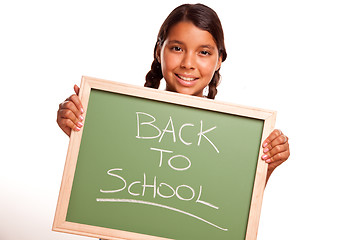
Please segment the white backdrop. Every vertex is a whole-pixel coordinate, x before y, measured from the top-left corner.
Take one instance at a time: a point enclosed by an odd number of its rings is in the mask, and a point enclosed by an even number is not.
[[[224,28],[228,59],[223,63],[221,71],[223,80],[219,89],[218,100],[269,109],[278,110],[277,127],[290,137],[291,158],[275,171],[266,188],[259,228],[258,239],[360,239],[358,227],[360,214],[359,173],[360,164],[359,147],[359,111],[360,49],[360,5],[358,1],[343,0],[261,1],[206,1],[202,2],[217,11]],[[0,220],[0,240],[48,239],[90,239],[85,237],[53,232],[51,230],[69,139],[56,125],[56,115],[58,104],[71,94],[73,85],[80,84],[81,75],[85,75],[143,86],[145,75],[150,68],[157,32],[166,16],[182,1],[88,1],[0,1],[0,45],[1,115]]]

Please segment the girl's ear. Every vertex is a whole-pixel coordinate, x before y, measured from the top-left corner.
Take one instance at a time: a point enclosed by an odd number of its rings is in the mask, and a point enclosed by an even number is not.
[[[222,56],[219,56],[217,65],[216,70],[217,72],[220,68],[222,63]]]

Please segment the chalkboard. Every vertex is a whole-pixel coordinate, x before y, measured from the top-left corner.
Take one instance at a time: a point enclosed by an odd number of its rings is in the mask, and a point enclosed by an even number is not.
[[[106,239],[176,239],[180,240],[217,239],[256,239],[258,223],[267,168],[267,164],[260,160],[261,143],[273,128],[276,112],[246,107],[197,97],[117,83],[83,76],[80,95],[85,111],[84,126],[80,132],[72,132],[53,226],[52,230]]]

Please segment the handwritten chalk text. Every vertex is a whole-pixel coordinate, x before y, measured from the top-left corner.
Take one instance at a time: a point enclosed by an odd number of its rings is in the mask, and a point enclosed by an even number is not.
[[[195,125],[191,123],[185,123],[181,125],[177,135],[173,122],[172,117],[170,116],[166,126],[162,131],[160,128],[154,124],[156,122],[156,118],[150,114],[142,112],[136,112],[137,118],[137,133],[136,138],[143,139],[155,139],[159,138],[158,142],[161,142],[163,138],[166,133],[172,135],[173,142],[176,143],[176,134],[181,142],[186,145],[190,145],[193,143],[185,141],[183,138],[182,132],[185,127],[194,127]],[[198,135],[197,133],[198,139],[197,145],[200,146],[202,138],[205,138],[211,145],[218,154],[219,151],[215,144],[204,134],[206,134],[216,129],[216,126],[206,130],[203,130],[203,122],[204,121],[200,120],[200,129]],[[153,129],[154,134],[151,136],[143,136],[143,135],[141,130],[146,127]]]

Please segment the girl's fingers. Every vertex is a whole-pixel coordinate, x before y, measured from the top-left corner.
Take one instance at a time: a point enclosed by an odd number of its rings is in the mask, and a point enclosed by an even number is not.
[[[57,122],[60,128],[70,137],[71,131],[71,129],[77,130],[74,123],[69,119],[64,118],[60,117],[59,113],[57,117]]]
[[[79,94],[80,88],[76,85],[74,85],[74,88],[75,94],[72,95],[63,102],[59,104],[59,109],[57,113],[57,122],[60,128],[69,136],[70,136],[71,132],[71,130],[79,131],[83,124],[84,117],[82,115],[84,112],[82,104],[78,96]]]
[[[66,125],[66,119],[61,118],[58,120],[58,124],[63,131],[70,137],[71,132],[71,128]]]
[[[269,163],[280,161],[280,164],[285,161],[287,160],[290,155],[289,145],[288,141],[288,137],[283,134],[280,130],[274,130],[264,142],[263,145],[263,151],[264,153],[261,158],[266,162]]]
[[[289,156],[289,145],[287,142],[284,144],[275,146],[272,150],[268,151],[264,151],[264,154],[261,158],[267,162],[272,162],[276,161],[283,160],[285,161]],[[268,160],[271,159],[270,161]]]
[[[76,94],[74,94],[72,95],[64,101],[64,103],[69,102],[73,102],[80,113],[83,114],[84,112],[82,104],[79,98]]]
[[[290,155],[290,152],[288,148],[285,151],[277,153],[274,155],[270,157],[269,155],[263,155],[263,161],[264,159],[266,163],[270,163],[279,162],[279,164],[280,164],[288,159]]]
[[[288,150],[289,148],[289,144],[287,143],[284,144],[275,146],[273,149],[268,152],[268,155],[271,157],[276,155],[276,154],[284,152]]]
[[[69,100],[71,99],[69,98],[70,99],[65,101],[59,105],[59,111],[62,110],[68,110],[72,112],[78,119],[78,120],[82,121],[84,119],[82,115],[81,110],[78,109],[73,101]],[[64,118],[68,117],[64,115],[63,115]],[[69,112],[68,114],[70,114]]]
[[[80,131],[80,127],[79,127],[75,124],[74,123],[74,122],[69,119],[64,118],[60,118],[59,123],[59,125],[64,132],[70,136],[71,130],[78,131]]]
[[[70,120],[72,123],[73,124],[69,125],[67,120],[65,123],[65,125],[75,130],[80,130],[80,129],[83,125],[82,120],[76,117],[76,116],[71,110],[67,109],[60,109],[58,112],[59,117],[62,119]],[[74,125],[76,126],[73,126]]]
[[[268,147],[269,144],[274,140],[282,135],[283,135],[281,131],[277,129],[273,131],[264,142],[263,144],[263,148]]]
[[[272,150],[274,148],[279,145],[282,145],[288,143],[288,137],[282,134],[280,135],[267,144],[267,145],[264,149],[264,153],[265,153]]]

